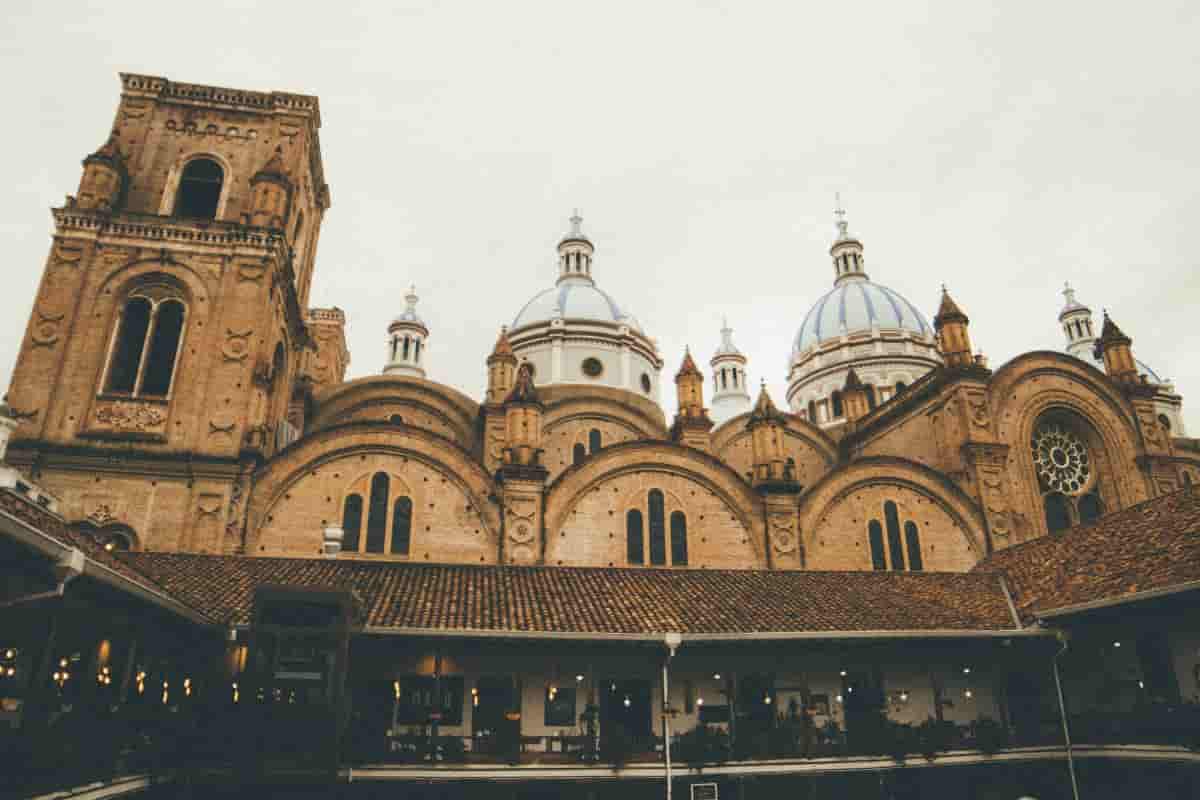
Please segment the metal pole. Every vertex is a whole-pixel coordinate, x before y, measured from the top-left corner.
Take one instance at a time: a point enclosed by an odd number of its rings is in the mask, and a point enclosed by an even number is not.
[[[1060,677],[1058,660],[1066,651],[1068,647],[1067,639],[1060,635],[1061,648],[1052,660],[1061,720],[1062,724],[1069,770],[1074,800],[1079,800],[1079,795],[1073,759],[1072,743],[1070,738],[1069,727]]]
[[[669,703],[669,694],[668,673],[671,656],[669,653],[663,662],[662,672],[663,692],[663,701],[662,712],[666,781],[666,800],[672,800],[672,780],[670,746]]]

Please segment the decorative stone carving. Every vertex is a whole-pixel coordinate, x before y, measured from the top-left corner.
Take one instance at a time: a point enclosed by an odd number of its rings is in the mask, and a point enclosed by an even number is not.
[[[59,324],[64,318],[66,314],[47,314],[39,309],[35,311],[37,320],[34,325],[30,336],[34,347],[52,347],[59,341]]]
[[[83,248],[76,245],[65,244],[60,242],[55,244],[52,250],[52,254],[51,267],[65,266],[70,267],[76,267],[82,258],[83,254]]]
[[[253,332],[253,328],[240,332],[227,328],[227,335],[221,349],[223,357],[228,361],[242,361],[250,354],[250,337]]]
[[[966,395],[965,401],[967,409],[968,417],[973,425],[979,428],[986,428],[990,427],[991,421],[989,412],[987,399],[985,395],[981,393],[971,393]]]
[[[240,281],[257,283],[261,281],[267,270],[266,264],[249,262],[244,262],[238,265],[238,277]]]
[[[210,516],[218,514],[222,507],[222,496],[218,494],[203,494],[198,498],[197,505],[197,510],[200,516]]]
[[[769,519],[771,544],[777,553],[786,554],[794,552],[797,546],[798,538],[794,531],[796,521],[794,515],[774,514]]]
[[[228,412],[222,412],[209,421],[210,434],[228,434],[232,435],[233,431],[236,426],[236,420],[232,414]]]
[[[115,521],[117,517],[109,503],[97,503],[93,508],[91,512],[87,514],[87,519],[99,526],[104,526]]]
[[[104,401],[97,405],[94,418],[99,425],[119,431],[162,433],[165,429],[166,419],[165,409],[156,404],[128,400]]]

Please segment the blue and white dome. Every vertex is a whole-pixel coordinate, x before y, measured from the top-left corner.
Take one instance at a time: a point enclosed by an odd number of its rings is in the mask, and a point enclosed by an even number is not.
[[[839,280],[836,286],[816,302],[805,317],[793,343],[793,354],[798,354],[824,341],[859,332],[868,332],[875,328],[882,330],[900,330],[923,336],[932,336],[932,328],[914,305],[893,290],[862,277]]]
[[[552,320],[559,317],[576,320],[595,320],[628,325],[632,329],[640,331],[640,327],[636,319],[622,310],[612,297],[587,280],[578,278],[568,278],[551,288],[539,293],[520,310],[512,324],[513,329],[526,325]]]

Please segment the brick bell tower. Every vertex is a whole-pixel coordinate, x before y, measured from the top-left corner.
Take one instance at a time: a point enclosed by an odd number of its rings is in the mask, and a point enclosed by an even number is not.
[[[330,203],[318,138],[320,119],[317,97],[276,92],[255,92],[173,82],[159,77],[121,74],[122,92],[111,133],[97,151],[85,157],[79,191],[53,212],[54,237],[9,389],[9,402],[19,422],[8,458],[60,496],[67,521],[115,546],[205,552],[236,552],[242,545],[244,503],[252,470],[297,435],[287,416],[301,393],[338,376],[307,376],[303,369],[319,346],[310,334],[306,306],[321,223]]]

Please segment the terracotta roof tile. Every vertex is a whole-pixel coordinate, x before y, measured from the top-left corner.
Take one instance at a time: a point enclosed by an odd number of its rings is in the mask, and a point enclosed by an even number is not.
[[[1026,616],[1074,605],[1121,598],[1138,592],[1165,589],[1200,580],[1200,497],[1194,489],[1185,489],[1108,515],[1090,525],[1077,527],[1056,535],[1049,535],[993,554],[976,566],[974,572],[1003,572],[1021,613]]]
[[[1005,630],[1014,625],[997,578],[986,574],[685,570],[389,563],[346,559],[263,558],[130,552],[121,557],[187,603],[204,607],[216,621],[232,625],[248,624],[254,588],[264,584],[354,588],[363,602],[367,626],[435,631],[524,631],[553,633],[646,635],[668,631],[697,634],[915,630]]]

